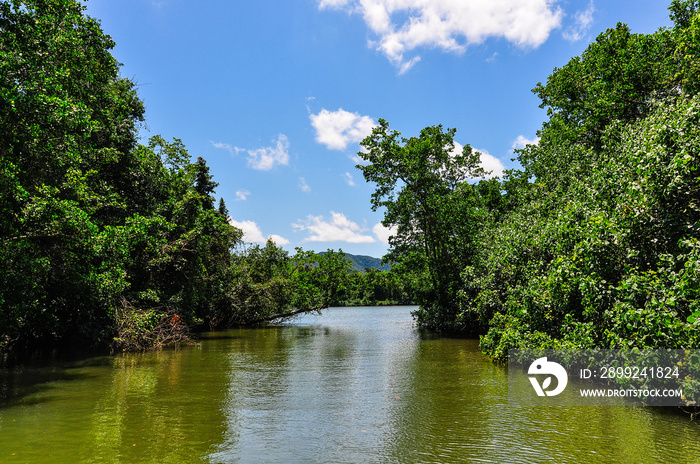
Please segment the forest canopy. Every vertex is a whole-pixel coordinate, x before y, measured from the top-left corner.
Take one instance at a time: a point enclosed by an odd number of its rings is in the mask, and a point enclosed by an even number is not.
[[[270,242],[263,246],[243,244],[242,231],[232,226],[224,199],[215,204],[216,184],[203,157],[193,160],[181,140],[154,136],[145,144],[139,143],[138,132],[144,120],[144,106],[137,94],[135,83],[119,75],[119,64],[111,54],[115,42],[101,30],[99,22],[84,15],[85,7],[75,0],[15,0],[0,3],[0,268],[0,351],[63,344],[121,349],[145,349],[186,340],[193,328],[213,329],[263,321],[300,312],[317,310],[352,297],[361,302],[374,301],[376,279],[354,277],[353,285],[347,285],[349,263],[339,251],[319,255],[299,249],[293,256]],[[370,293],[362,291],[365,280],[373,288]],[[394,281],[395,295],[402,295]]]
[[[382,119],[362,144],[360,171],[376,189],[370,200],[372,209],[385,211],[383,225],[395,230],[386,259],[392,271],[351,272],[342,251],[317,254],[299,249],[292,255],[271,242],[264,245],[244,245],[241,230],[232,226],[225,201],[216,202],[216,184],[203,157],[192,158],[181,140],[154,136],[144,143],[138,137],[146,113],[133,81],[122,77],[112,51],[114,43],[76,0],[13,0],[0,3],[0,244],[0,351],[64,343],[137,350],[185,340],[193,328],[213,329],[253,323],[341,304],[419,303],[415,316],[421,326],[439,332],[481,337],[481,348],[495,360],[504,360],[511,348],[698,348],[700,316],[700,173],[700,18],[697,0],[673,0],[668,8],[674,25],[651,34],[635,34],[623,23],[600,34],[581,55],[573,58],[532,89],[548,114],[535,143],[515,152],[521,169],[508,170],[502,178],[485,179],[478,152],[467,145],[455,151],[455,129],[433,125],[407,138]]]
[[[395,270],[411,278],[421,306],[416,315],[421,325],[444,333],[481,334],[481,349],[495,360],[505,360],[511,348],[697,348],[700,344],[700,279],[700,95],[700,18],[697,1],[673,0],[669,8],[674,25],[651,34],[635,34],[623,23],[605,31],[581,54],[553,72],[533,89],[549,117],[537,134],[539,141],[515,152],[522,169],[507,171],[503,178],[476,181],[479,154],[466,145],[462,153],[453,153],[455,129],[425,128],[418,137],[404,138],[383,120],[362,143],[364,150],[358,153],[368,164],[357,166],[376,187],[371,206],[387,208],[383,225],[397,228],[388,256]]]

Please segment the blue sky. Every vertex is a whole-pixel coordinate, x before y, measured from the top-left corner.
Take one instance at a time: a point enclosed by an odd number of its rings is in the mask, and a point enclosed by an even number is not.
[[[512,148],[534,140],[546,114],[530,89],[583,50],[601,32],[619,22],[628,23],[634,32],[649,33],[669,24],[667,2],[656,0],[319,0],[193,1],[177,0],[89,0],[87,14],[100,20],[103,28],[118,43],[113,53],[122,64],[122,75],[135,81],[147,111],[143,139],[156,134],[182,139],[193,158],[204,156],[218,185],[216,195],[225,199],[234,223],[245,230],[248,242],[264,242],[269,236],[290,252],[297,246],[312,250],[341,249],[350,253],[381,256],[387,251],[387,230],[381,226],[382,212],[371,212],[369,199],[373,189],[355,168],[360,141],[380,117],[406,137],[417,135],[423,127],[439,124],[457,129],[456,141],[481,151],[484,165],[495,173],[514,166]]]

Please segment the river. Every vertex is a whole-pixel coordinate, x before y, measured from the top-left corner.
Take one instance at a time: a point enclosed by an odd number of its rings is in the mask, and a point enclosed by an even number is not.
[[[330,308],[320,316],[305,315],[281,325],[204,334],[198,345],[175,350],[27,364],[0,372],[0,463],[438,463],[470,462],[479,463],[528,462],[589,463],[700,463],[700,427],[682,415],[655,408],[609,407],[509,407],[506,368],[493,364],[479,352],[477,341],[434,337],[416,330],[407,307],[378,308]]]

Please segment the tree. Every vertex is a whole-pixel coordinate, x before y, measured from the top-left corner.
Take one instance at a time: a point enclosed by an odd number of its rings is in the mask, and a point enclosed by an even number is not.
[[[675,45],[671,31],[662,30],[654,34],[633,34],[627,25],[620,23],[599,35],[581,55],[573,58],[561,68],[555,68],[544,84],[538,83],[533,91],[541,100],[540,107],[546,108],[549,118],[539,132],[540,142],[518,151],[518,159],[529,175],[547,183],[547,188],[557,188],[568,175],[586,176],[605,142],[603,133],[614,121],[633,121],[646,116],[655,98],[679,93],[675,84],[674,57]],[[615,137],[614,133],[607,131],[606,137]]]
[[[345,257],[345,253],[341,250],[337,252],[330,250],[322,254],[317,254],[311,251],[307,251],[297,248],[295,254],[292,258],[291,267],[292,272],[290,276],[295,288],[292,305],[296,312],[305,312],[323,309],[338,301],[339,297],[345,292],[347,277],[351,264]]]
[[[195,170],[195,190],[202,196],[202,207],[205,209],[214,209],[214,199],[213,194],[218,183],[212,181],[213,175],[209,174],[209,169],[204,158],[199,156],[194,166]]]
[[[692,18],[700,8],[700,2],[697,0],[672,0],[669,7],[671,20],[680,28],[687,28],[690,26]]]
[[[396,263],[395,269],[416,273],[423,277],[418,293],[422,307],[425,325],[446,330],[456,314],[456,296],[461,273],[472,250],[469,245],[474,236],[472,228],[475,204],[466,199],[474,194],[473,187],[464,181],[486,174],[479,165],[479,154],[466,145],[461,152],[456,152],[454,140],[455,129],[443,130],[442,125],[427,127],[417,137],[403,138],[399,132],[390,129],[387,121],[380,119],[379,124],[361,144],[365,150],[357,154],[370,164],[358,166],[367,181],[377,184],[371,199],[372,210],[385,208],[384,227],[396,227],[397,232],[390,240],[390,252],[386,259]]]
[[[202,157],[193,165],[182,141],[152,137],[147,146],[137,144],[137,130],[145,111],[132,82],[119,76],[119,65],[110,52],[114,45],[95,20],[83,15],[84,7],[75,0],[15,0],[0,3],[0,172],[0,338],[0,350],[40,341],[47,346],[62,342],[84,343],[136,348],[158,344],[174,333],[171,329],[200,323],[230,308],[231,250],[243,235],[214,210],[212,194],[216,186]]]
[[[517,153],[526,171],[509,174],[506,184],[515,185],[519,202],[506,212],[491,231],[487,246],[465,280],[465,312],[472,312],[490,325],[480,347],[493,358],[504,359],[511,348],[695,348],[700,344],[697,329],[700,318],[698,272],[700,183],[697,176],[700,147],[698,87],[700,20],[695,1],[673,1],[670,8],[675,27],[646,35],[632,34],[624,24],[601,34],[580,57],[575,57],[535,89],[550,117],[539,133],[541,141]]]
[[[75,332],[74,339],[103,337],[109,308],[102,298],[123,286],[101,261],[97,236],[104,227],[123,221],[126,211],[134,202],[129,190],[133,184],[129,169],[136,161],[132,155],[136,144],[136,129],[142,119],[144,108],[129,80],[119,77],[118,64],[110,52],[115,43],[100,30],[98,22],[82,15],[83,7],[73,0],[35,1],[12,0],[0,4],[0,142],[0,266],[3,270],[0,286],[0,348],[30,333],[35,337],[50,340],[70,331]]]
[[[220,215],[225,218],[229,218],[229,211],[223,198],[220,198],[217,210]]]

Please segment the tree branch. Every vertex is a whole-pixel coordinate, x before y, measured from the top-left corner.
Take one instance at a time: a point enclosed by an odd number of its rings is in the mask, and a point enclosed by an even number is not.
[[[322,305],[314,308],[298,309],[290,312],[282,313],[277,314],[260,318],[247,323],[251,325],[266,322],[270,322],[277,319],[281,319],[288,318],[304,313],[319,311],[323,309],[328,308],[328,305]]]

